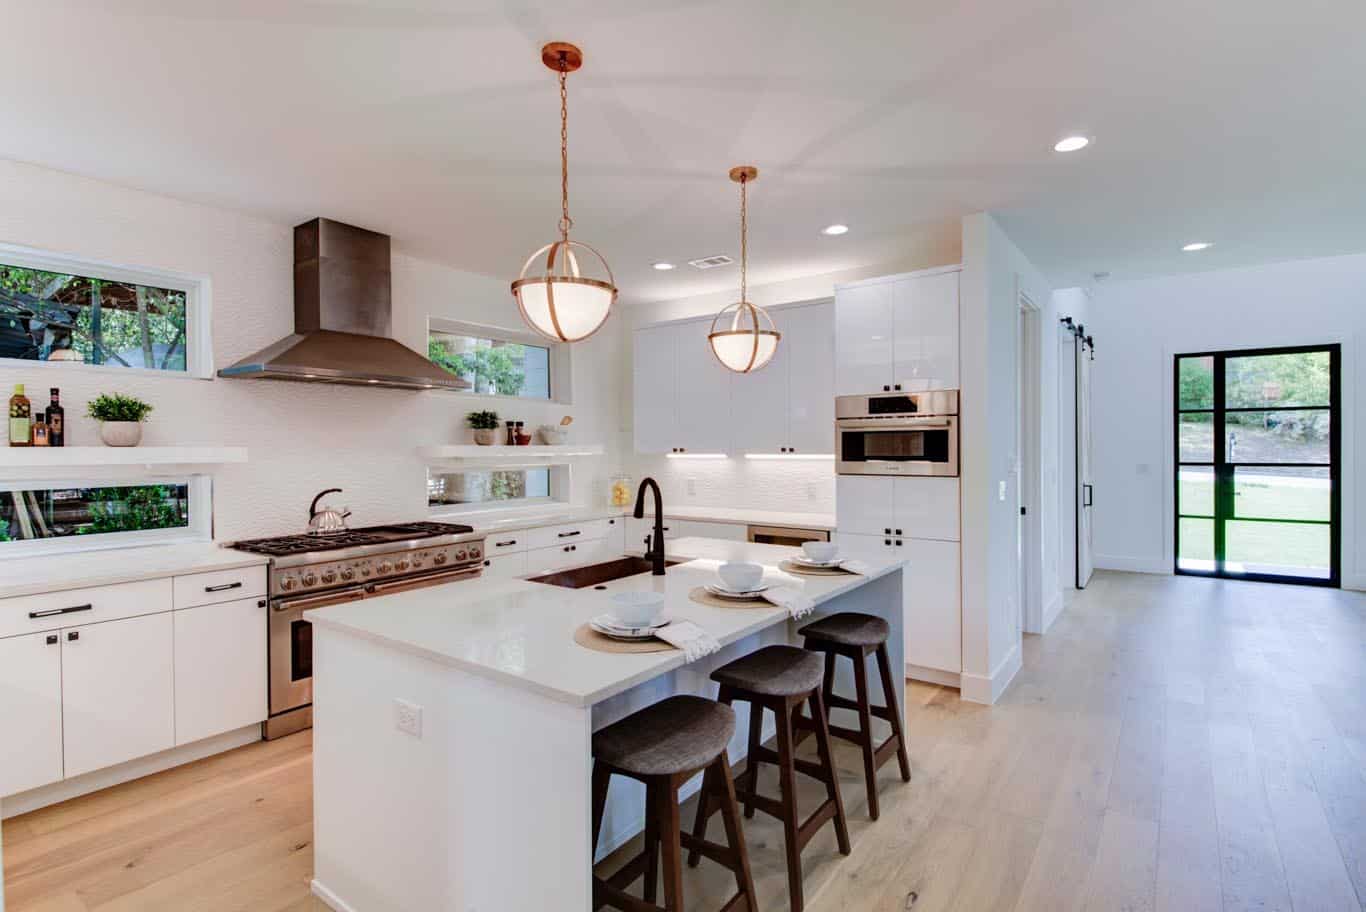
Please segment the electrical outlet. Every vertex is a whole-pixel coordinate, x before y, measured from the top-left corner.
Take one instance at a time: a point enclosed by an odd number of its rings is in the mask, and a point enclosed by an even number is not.
[[[999,501],[1003,502],[1006,500],[1007,490],[1007,482],[1003,480],[999,482],[998,493],[998,497]]]
[[[696,479],[692,477],[688,477],[686,480],[686,492],[688,496],[696,496]]]
[[[806,486],[806,499],[809,501],[815,501],[818,496],[817,485],[813,483],[808,483]]]
[[[396,698],[394,702],[395,722],[396,729],[420,739],[422,735],[422,718],[423,710],[420,705]]]

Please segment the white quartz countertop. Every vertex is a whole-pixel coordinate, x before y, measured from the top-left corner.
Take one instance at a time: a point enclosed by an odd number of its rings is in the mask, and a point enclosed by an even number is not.
[[[563,508],[538,510],[457,512],[432,515],[433,520],[468,524],[481,532],[510,531],[564,523],[580,522],[603,518],[629,516],[632,510],[615,507],[567,507]],[[834,530],[836,526],[835,514],[687,505],[683,506],[670,505],[665,508],[665,518],[741,524],[782,526],[828,530]],[[654,514],[647,509],[647,518]]]
[[[704,521],[759,525],[795,527],[830,531],[836,529],[836,520],[833,514],[790,511],[780,511],[704,506],[665,506],[665,517],[686,520]],[[653,515],[652,511],[647,511],[647,515]]]
[[[777,569],[780,560],[798,551],[785,547],[691,537],[669,542],[668,556],[690,562],[669,567],[665,576],[639,575],[608,583],[606,592],[591,588],[575,590],[518,580],[483,579],[415,590],[308,611],[304,616],[316,625],[376,641],[408,653],[540,693],[577,706],[588,706],[684,664],[681,651],[641,654],[610,654],[590,650],[573,643],[573,632],[585,621],[610,609],[612,592],[645,589],[663,591],[667,615],[696,623],[725,645],[789,618],[786,610],[764,603],[749,603],[745,607],[721,608],[699,604],[689,599],[689,590],[717,579],[715,568],[725,560],[749,560],[765,565],[765,578],[800,589],[818,604],[901,568],[905,561],[870,562],[868,575],[792,576]]]
[[[202,572],[266,564],[268,557],[223,548],[211,542],[185,544],[146,546],[44,556],[9,558],[0,564],[0,598],[5,598]]]

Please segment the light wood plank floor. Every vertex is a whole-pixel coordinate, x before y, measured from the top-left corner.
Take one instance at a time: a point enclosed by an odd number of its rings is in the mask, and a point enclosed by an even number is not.
[[[910,683],[906,696],[913,782],[903,786],[890,766],[882,772],[883,816],[875,825],[866,818],[857,754],[842,749],[838,758],[855,848],[850,858],[839,857],[829,827],[804,853],[810,912],[1109,910],[1359,910],[1366,886],[1366,596],[1334,591],[1104,572],[1072,603],[1045,638],[1027,637],[1024,668],[998,707],[962,704],[953,690]],[[324,909],[307,895],[311,858],[310,735],[263,743],[4,822],[6,889],[10,912],[210,912]],[[745,827],[763,909],[787,910],[781,832],[761,814]],[[729,879],[706,862],[688,875],[689,909],[714,910],[728,894]],[[777,789],[770,770],[763,787]]]

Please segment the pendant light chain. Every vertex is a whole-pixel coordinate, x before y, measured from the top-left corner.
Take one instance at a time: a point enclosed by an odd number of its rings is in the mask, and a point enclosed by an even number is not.
[[[740,299],[742,305],[747,302],[747,176],[742,176],[740,181],[741,189],[741,205],[740,214],[741,236],[741,294]]]
[[[567,241],[569,233],[573,223],[569,215],[568,198],[567,118],[567,62],[563,51],[560,56],[559,79],[561,110],[562,217],[559,226],[563,240]]]

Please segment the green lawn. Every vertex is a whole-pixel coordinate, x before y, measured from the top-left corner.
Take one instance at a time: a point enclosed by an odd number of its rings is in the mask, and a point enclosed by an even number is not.
[[[1227,563],[1247,565],[1248,570],[1264,569],[1269,573],[1281,567],[1300,574],[1312,569],[1325,576],[1330,566],[1330,527],[1326,524],[1239,522],[1235,519],[1229,522],[1227,530]],[[1328,520],[1330,516],[1330,489],[1325,481],[1306,477],[1259,475],[1238,480],[1235,475],[1235,516],[1275,519]],[[1180,559],[1213,561],[1213,520],[1189,518],[1188,514],[1210,515],[1213,511],[1212,473],[1182,469],[1180,486],[1180,525]]]

